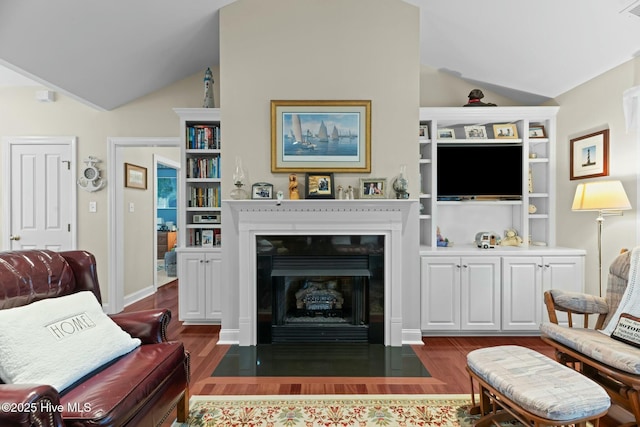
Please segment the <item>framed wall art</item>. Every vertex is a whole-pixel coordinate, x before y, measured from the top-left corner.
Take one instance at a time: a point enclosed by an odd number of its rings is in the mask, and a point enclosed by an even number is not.
[[[319,172],[317,173],[308,173],[305,177],[305,199],[335,199],[335,189],[333,173],[327,172]]]
[[[572,180],[589,178],[609,175],[609,129],[596,132],[575,138],[570,140],[570,179]]]
[[[360,192],[361,198],[385,198],[387,187],[386,178],[360,178]]]
[[[140,166],[134,165],[129,163],[125,163],[125,187],[131,188],[142,189],[147,190],[147,168]]]
[[[371,166],[371,100],[318,100],[314,101],[298,100],[271,100],[271,172],[311,172],[315,171],[336,172],[370,172]]]
[[[256,183],[252,185],[252,199],[273,199],[273,185],[265,182],[259,182],[261,183]]]
[[[494,138],[497,139],[518,139],[518,133],[516,125],[512,123],[505,124],[493,124]]]

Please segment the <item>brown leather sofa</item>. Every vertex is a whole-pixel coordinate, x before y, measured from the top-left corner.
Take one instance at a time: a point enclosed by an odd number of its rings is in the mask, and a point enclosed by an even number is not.
[[[184,422],[188,408],[189,356],[180,342],[167,341],[166,328],[172,315],[168,309],[152,309],[138,312],[116,314],[111,317],[119,326],[133,337],[141,338],[142,343],[139,347],[83,378],[60,394],[57,390],[46,384],[0,384],[0,426],[54,426],[58,427],[107,426],[160,426],[177,406],[178,421]],[[92,291],[101,303],[101,296],[96,271],[96,262],[92,254],[82,251],[53,252],[46,250],[26,250],[22,251],[0,252],[0,310],[21,306],[46,298],[53,298],[87,290]],[[41,356],[46,357],[47,349],[43,347]]]

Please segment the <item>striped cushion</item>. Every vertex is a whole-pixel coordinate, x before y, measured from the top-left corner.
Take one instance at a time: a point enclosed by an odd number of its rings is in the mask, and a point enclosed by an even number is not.
[[[610,405],[610,398],[602,387],[579,373],[558,363],[546,356],[524,347],[508,345],[484,348],[472,351],[467,356],[467,362],[470,369],[504,396],[512,401],[521,408],[535,415],[554,421],[567,421],[593,417],[607,410]]]

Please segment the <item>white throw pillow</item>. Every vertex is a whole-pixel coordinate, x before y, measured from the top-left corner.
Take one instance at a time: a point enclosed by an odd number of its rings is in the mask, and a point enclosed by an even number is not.
[[[70,295],[46,299],[23,306],[0,311],[0,377],[6,384],[49,384],[60,392],[84,376],[108,362],[133,350],[142,343],[138,338],[133,338],[123,330],[104,313],[94,294],[88,290]]]

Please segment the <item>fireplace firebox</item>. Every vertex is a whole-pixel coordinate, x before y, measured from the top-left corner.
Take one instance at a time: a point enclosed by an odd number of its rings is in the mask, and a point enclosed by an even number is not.
[[[258,343],[311,342],[355,342],[384,343],[384,236],[375,235],[339,236],[318,235],[314,236],[257,236],[257,327]]]

